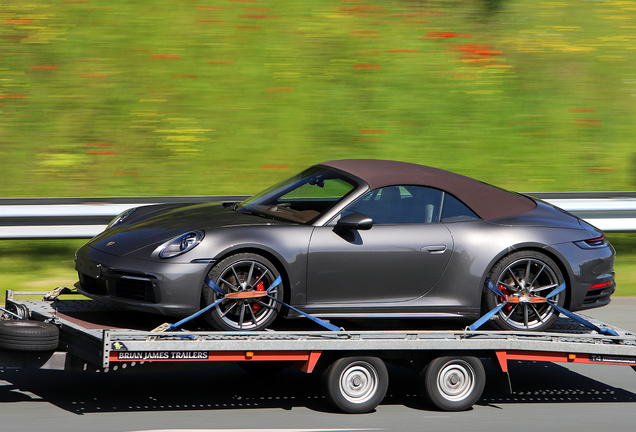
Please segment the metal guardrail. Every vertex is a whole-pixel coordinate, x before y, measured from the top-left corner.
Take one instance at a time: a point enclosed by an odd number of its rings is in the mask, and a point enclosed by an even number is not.
[[[35,239],[90,238],[101,232],[113,218],[126,209],[142,205],[168,203],[239,201],[246,199],[247,195],[228,195],[222,196],[151,197],[99,198],[28,198],[0,199],[0,239]],[[565,193],[527,193],[532,196],[546,201],[572,213],[601,229],[608,232],[636,232],[636,192],[567,192]]]
[[[26,198],[0,199],[0,239],[58,239],[91,238],[103,231],[111,220],[126,209],[143,205],[173,203],[232,201],[241,201],[250,196],[244,195],[229,195],[221,196],[150,197],[128,197],[72,198]]]

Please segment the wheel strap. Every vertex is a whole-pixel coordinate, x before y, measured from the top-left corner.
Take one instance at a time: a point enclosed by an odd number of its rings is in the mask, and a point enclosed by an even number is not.
[[[153,330],[154,332],[173,331],[177,331],[180,326],[199,316],[213,308],[225,300],[232,297],[228,295],[208,276],[206,276],[205,283],[215,292],[223,297],[197,312],[181,320],[174,324],[169,324],[165,323]],[[341,329],[331,324],[326,321],[310,315],[291,306],[272,296],[267,294],[268,297],[294,311],[303,315],[318,324],[332,331],[341,331]],[[267,290],[266,293],[270,292],[282,283],[282,277],[279,275]]]
[[[505,305],[509,303],[506,296],[487,278],[486,279],[485,284],[491,291],[500,297],[501,297],[507,300],[505,301],[484,315],[471,325],[467,327],[468,330],[475,331],[500,311]],[[562,314],[591,329],[597,331],[599,334],[615,336],[619,336],[618,333],[611,329],[607,328],[600,328],[576,314],[551,302],[546,301],[546,303]],[[566,289],[565,283],[563,283],[558,286],[545,297],[546,300],[558,295]]]
[[[211,289],[223,297],[197,312],[181,320],[174,324],[165,323],[159,326],[152,330],[152,332],[177,331],[180,326],[186,323],[208,311],[219,304],[226,299],[225,296],[225,292],[213,281],[206,275],[205,282]]]

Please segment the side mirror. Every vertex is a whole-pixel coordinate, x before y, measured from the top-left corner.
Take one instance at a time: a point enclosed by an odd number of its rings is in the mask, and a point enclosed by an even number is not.
[[[348,230],[369,230],[373,225],[373,221],[370,217],[360,213],[353,213],[346,216],[340,218],[336,224],[336,228]]]

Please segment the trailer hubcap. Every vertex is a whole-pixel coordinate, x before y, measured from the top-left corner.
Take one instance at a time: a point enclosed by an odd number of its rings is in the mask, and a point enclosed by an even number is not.
[[[437,385],[440,392],[447,400],[456,401],[462,400],[472,393],[475,386],[475,372],[469,363],[461,360],[456,360],[445,365],[438,374]]]
[[[342,396],[350,402],[357,403],[363,403],[370,399],[377,392],[378,384],[378,374],[371,364],[364,362],[355,362],[342,372],[339,382]]]

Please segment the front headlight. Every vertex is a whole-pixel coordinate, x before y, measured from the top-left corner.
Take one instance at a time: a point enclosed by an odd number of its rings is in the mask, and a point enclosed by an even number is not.
[[[199,244],[204,237],[204,231],[193,231],[181,235],[175,238],[170,240],[160,247],[159,257],[164,258],[171,258],[187,252],[191,250]]]
[[[120,224],[122,222],[132,214],[137,208],[132,208],[127,210],[126,210],[114,218],[108,225],[106,229],[112,228],[116,225]]]

